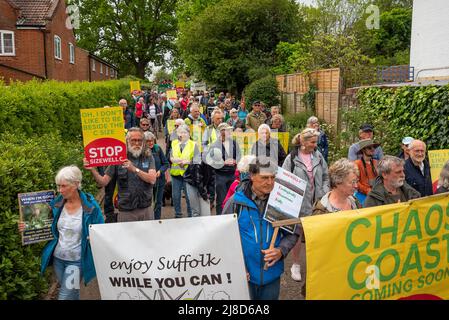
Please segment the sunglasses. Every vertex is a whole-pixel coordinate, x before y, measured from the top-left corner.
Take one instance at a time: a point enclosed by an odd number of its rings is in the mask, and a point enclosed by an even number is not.
[[[142,122],[141,126],[149,126],[149,124],[143,124]]]

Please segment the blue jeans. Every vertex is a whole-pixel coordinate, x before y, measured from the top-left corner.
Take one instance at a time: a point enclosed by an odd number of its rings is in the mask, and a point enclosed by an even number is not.
[[[60,285],[60,289],[58,297],[58,300],[80,300],[80,283],[82,278],[82,274],[81,261],[68,261],[53,257],[53,264],[56,277]]]
[[[280,289],[280,278],[278,278],[278,279],[268,284],[260,286],[249,282],[249,287],[250,299],[253,300],[277,300],[279,299]]]
[[[154,219],[158,221],[161,217],[161,212],[163,197],[165,182],[165,178],[166,177],[162,176],[157,179],[155,186],[153,187],[153,191],[154,211]]]
[[[183,177],[181,176],[171,176],[172,180],[172,195],[173,203],[175,211],[175,217],[178,218],[182,218],[183,216],[181,209],[181,193],[183,189],[186,201],[187,207],[188,217],[192,217],[192,213],[190,205],[190,203],[186,190],[186,184]]]

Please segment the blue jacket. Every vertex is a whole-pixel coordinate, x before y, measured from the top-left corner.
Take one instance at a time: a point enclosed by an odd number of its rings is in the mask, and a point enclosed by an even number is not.
[[[93,196],[90,194],[79,191],[83,210],[82,223],[81,254],[81,264],[84,281],[86,285],[96,276],[96,273],[93,258],[90,243],[88,239],[89,233],[89,225],[94,224],[99,224],[104,223],[104,220],[101,209]],[[50,203],[53,215],[53,221],[51,229],[54,239],[47,244],[43,250],[41,262],[41,273],[43,274],[48,266],[52,264],[53,258],[53,252],[57,245],[59,238],[59,233],[57,229],[57,224],[65,202],[62,196],[60,195]]]
[[[405,162],[404,169],[407,183],[417,191],[421,194],[422,197],[428,196],[433,194],[432,179],[431,180],[430,166],[427,160],[424,160],[424,176],[419,167],[414,165],[411,158],[408,158]]]
[[[275,247],[281,249],[283,257],[267,270],[264,270],[264,256],[261,251],[269,248],[274,229],[270,223],[263,219],[263,212],[259,212],[257,205],[245,195],[247,188],[244,183],[241,188],[227,202],[223,212],[225,214],[230,214],[239,207],[238,218],[239,228],[246,270],[250,275],[250,282],[257,285],[266,285],[278,279],[284,271],[284,263],[283,259],[294,246],[298,238],[297,232],[293,235],[288,233],[280,229],[275,242]]]

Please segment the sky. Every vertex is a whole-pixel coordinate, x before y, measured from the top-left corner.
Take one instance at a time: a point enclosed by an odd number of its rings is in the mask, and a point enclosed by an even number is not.
[[[298,2],[304,4],[310,5],[314,4],[314,1],[316,0],[295,0]]]

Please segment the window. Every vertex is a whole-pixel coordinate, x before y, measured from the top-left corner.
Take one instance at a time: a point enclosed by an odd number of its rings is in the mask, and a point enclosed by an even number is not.
[[[100,64],[100,73],[103,74],[103,66],[104,65]]]
[[[71,43],[69,43],[69,61],[71,64],[75,64],[75,48],[73,44]]]
[[[110,73],[112,79],[114,75],[114,69],[113,70],[112,68]]]
[[[4,55],[10,56],[14,56],[15,54],[14,36],[14,32],[10,31],[6,31],[0,30],[0,56],[6,56]]]
[[[55,58],[61,60],[62,60],[61,47],[61,38],[58,36],[54,36],[54,50]]]
[[[107,77],[109,75],[108,72],[108,66],[105,67],[106,71],[105,73]]]
[[[96,60],[92,59],[92,71],[95,72],[96,70],[96,66],[95,61]]]

